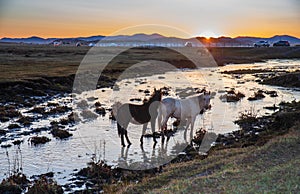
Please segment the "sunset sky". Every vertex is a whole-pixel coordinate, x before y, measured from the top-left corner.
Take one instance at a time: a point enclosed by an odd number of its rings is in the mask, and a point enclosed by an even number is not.
[[[41,0],[0,0],[0,38],[5,37],[21,37],[38,36],[46,38],[49,37],[72,37],[98,35],[109,35],[123,28],[136,25],[151,24],[165,25],[177,28],[193,36],[252,36],[269,37],[278,34],[285,34],[300,37],[300,0],[213,0],[209,1],[199,0],[154,0],[150,1],[132,0],[109,0],[105,1],[99,0],[49,0],[45,1]]]

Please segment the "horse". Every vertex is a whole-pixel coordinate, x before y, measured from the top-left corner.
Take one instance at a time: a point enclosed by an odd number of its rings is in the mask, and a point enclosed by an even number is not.
[[[117,122],[118,135],[121,136],[121,143],[124,148],[125,146],[124,139],[124,135],[125,137],[129,147],[131,143],[128,137],[127,132],[127,128],[129,123],[138,124],[142,124],[143,126],[142,134],[140,139],[141,147],[143,144],[143,137],[147,127],[148,122],[152,123],[151,124],[152,133],[156,132],[155,131],[155,123],[158,113],[159,102],[160,102],[162,97],[162,93],[161,89],[158,90],[154,89],[154,93],[151,96],[148,101],[144,101],[142,105],[139,105],[127,103],[123,104],[117,109],[117,113],[115,115]],[[155,135],[153,135],[154,144],[154,146],[157,142],[155,138]]]
[[[204,110],[210,109],[211,108],[210,101],[211,97],[211,93],[209,92],[204,91],[203,93],[193,96],[188,97],[185,99],[176,99],[171,97],[165,98],[162,100],[159,108],[158,117],[158,127],[160,131],[161,129],[162,135],[162,141],[164,138],[164,132],[167,128],[167,124],[168,120],[170,117],[175,118],[180,121],[181,120],[187,120],[185,130],[185,134],[190,124],[191,126],[191,132],[193,131],[195,120],[197,115],[199,114],[203,114]]]

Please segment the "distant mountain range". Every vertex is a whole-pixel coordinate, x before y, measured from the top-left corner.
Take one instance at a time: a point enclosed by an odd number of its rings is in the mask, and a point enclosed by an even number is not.
[[[300,40],[299,38],[287,35],[278,35],[268,38],[255,37],[241,36],[233,38],[229,37],[224,37],[212,38],[208,39],[204,37],[197,37],[186,39],[179,38],[175,37],[166,37],[156,33],[148,35],[140,33],[140,34],[129,35],[105,36],[100,35],[94,36],[85,37],[65,38],[43,38],[35,36],[27,38],[4,38],[0,39],[0,42],[13,43],[41,44],[52,44],[55,42],[59,42],[63,44],[75,44],[79,42],[84,45],[93,44],[101,40],[101,42],[106,43],[114,43],[139,42],[144,42],[156,44],[179,44],[183,45],[187,42],[191,42],[193,44],[199,44],[199,41],[206,46],[252,46],[256,42],[262,40],[266,40],[271,44],[280,40],[284,40],[289,41],[291,45],[300,45]]]
[[[45,39],[40,37],[34,36],[26,38],[9,38],[3,37],[5,38],[0,39],[0,42],[13,43],[19,43],[38,44],[50,44],[56,41],[73,42],[78,42],[82,41],[87,42],[98,41],[104,38],[106,36],[102,36],[101,35],[97,36],[84,37],[68,38],[47,38]]]

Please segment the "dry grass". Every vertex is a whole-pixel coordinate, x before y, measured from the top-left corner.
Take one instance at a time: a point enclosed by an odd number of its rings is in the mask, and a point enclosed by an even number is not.
[[[37,45],[5,44],[1,43],[0,46],[0,81],[10,81],[24,79],[36,78],[44,76],[67,76],[76,72],[78,66],[86,53],[88,49],[87,47],[55,47],[47,45]]]
[[[20,80],[21,79],[27,79],[38,78],[47,76],[51,77],[56,76],[68,76],[76,73],[77,69],[90,47],[74,47],[70,46],[54,47],[51,45],[39,45],[17,44],[0,43],[0,82]],[[299,48],[295,47],[290,47],[288,48],[209,48],[209,50],[215,59],[218,65],[222,65],[226,63],[249,63],[266,59],[275,58],[300,58]],[[130,64],[150,59],[164,61],[175,64],[176,67],[191,67],[191,64],[183,57],[176,53],[167,52],[163,49],[158,50],[144,49],[134,49],[122,54],[114,61],[114,65],[110,69],[120,70],[128,68]],[[208,55],[200,48],[180,48],[179,51],[189,52],[191,51],[199,53],[201,59],[198,63],[205,64],[209,64],[212,58]],[[110,47],[100,49],[103,55],[110,56],[120,50],[120,48]],[[117,72],[109,72],[112,77]],[[90,65],[85,68],[89,69]]]
[[[300,149],[299,145],[300,141],[300,124],[298,123],[290,129],[288,133],[282,136],[275,137],[262,147],[256,147],[252,146],[245,148],[238,148],[213,151],[206,160],[195,159],[188,162],[168,165],[164,168],[164,172],[154,177],[144,179],[138,184],[123,184],[116,186],[105,188],[107,192],[130,193],[223,193],[272,193],[276,192],[283,193],[300,193],[300,188],[299,186],[300,178],[299,174],[300,170]]]

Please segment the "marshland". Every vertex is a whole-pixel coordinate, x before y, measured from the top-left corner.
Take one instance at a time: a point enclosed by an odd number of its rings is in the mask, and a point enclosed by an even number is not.
[[[28,180],[18,184],[23,192],[30,191],[36,184],[51,184],[56,189],[71,193],[86,190],[93,192],[122,192],[133,193],[148,192],[153,193],[190,191],[205,192],[256,191],[299,192],[299,147],[300,53],[298,47],[274,48],[193,48],[207,60],[215,59],[215,65],[201,68],[196,68],[185,58],[175,53],[168,53],[172,56],[158,54],[165,51],[142,48],[127,51],[102,73],[95,89],[78,93],[74,92],[73,84],[79,66],[90,48],[86,47],[14,44],[0,43],[0,86],[0,136],[0,178],[3,179],[0,189],[8,187],[8,182],[19,173],[25,174]],[[143,150],[139,142],[142,129],[142,125],[129,125],[128,133],[133,145],[123,148],[117,133],[117,124],[111,117],[111,111],[114,103],[119,101],[140,104],[152,94],[154,88],[164,88],[163,98],[168,97],[183,98],[196,93],[204,88],[214,93],[211,102],[212,108],[199,115],[196,120],[194,130],[188,138],[184,138],[184,130],[173,126],[174,119],[169,120],[168,129],[175,129],[166,145],[159,142],[154,148],[152,138],[144,137]],[[138,72],[129,71],[123,79],[119,76],[132,63],[141,59],[156,59],[174,64],[175,68],[171,71],[166,71],[161,63],[157,66],[154,61],[142,64]],[[212,139],[211,148],[204,153],[199,148],[206,132]],[[109,47],[104,49],[107,55],[120,48]],[[281,182],[275,187],[271,182],[275,180]],[[151,137],[151,132],[149,124],[146,133]],[[156,67],[143,71],[147,65]]]

